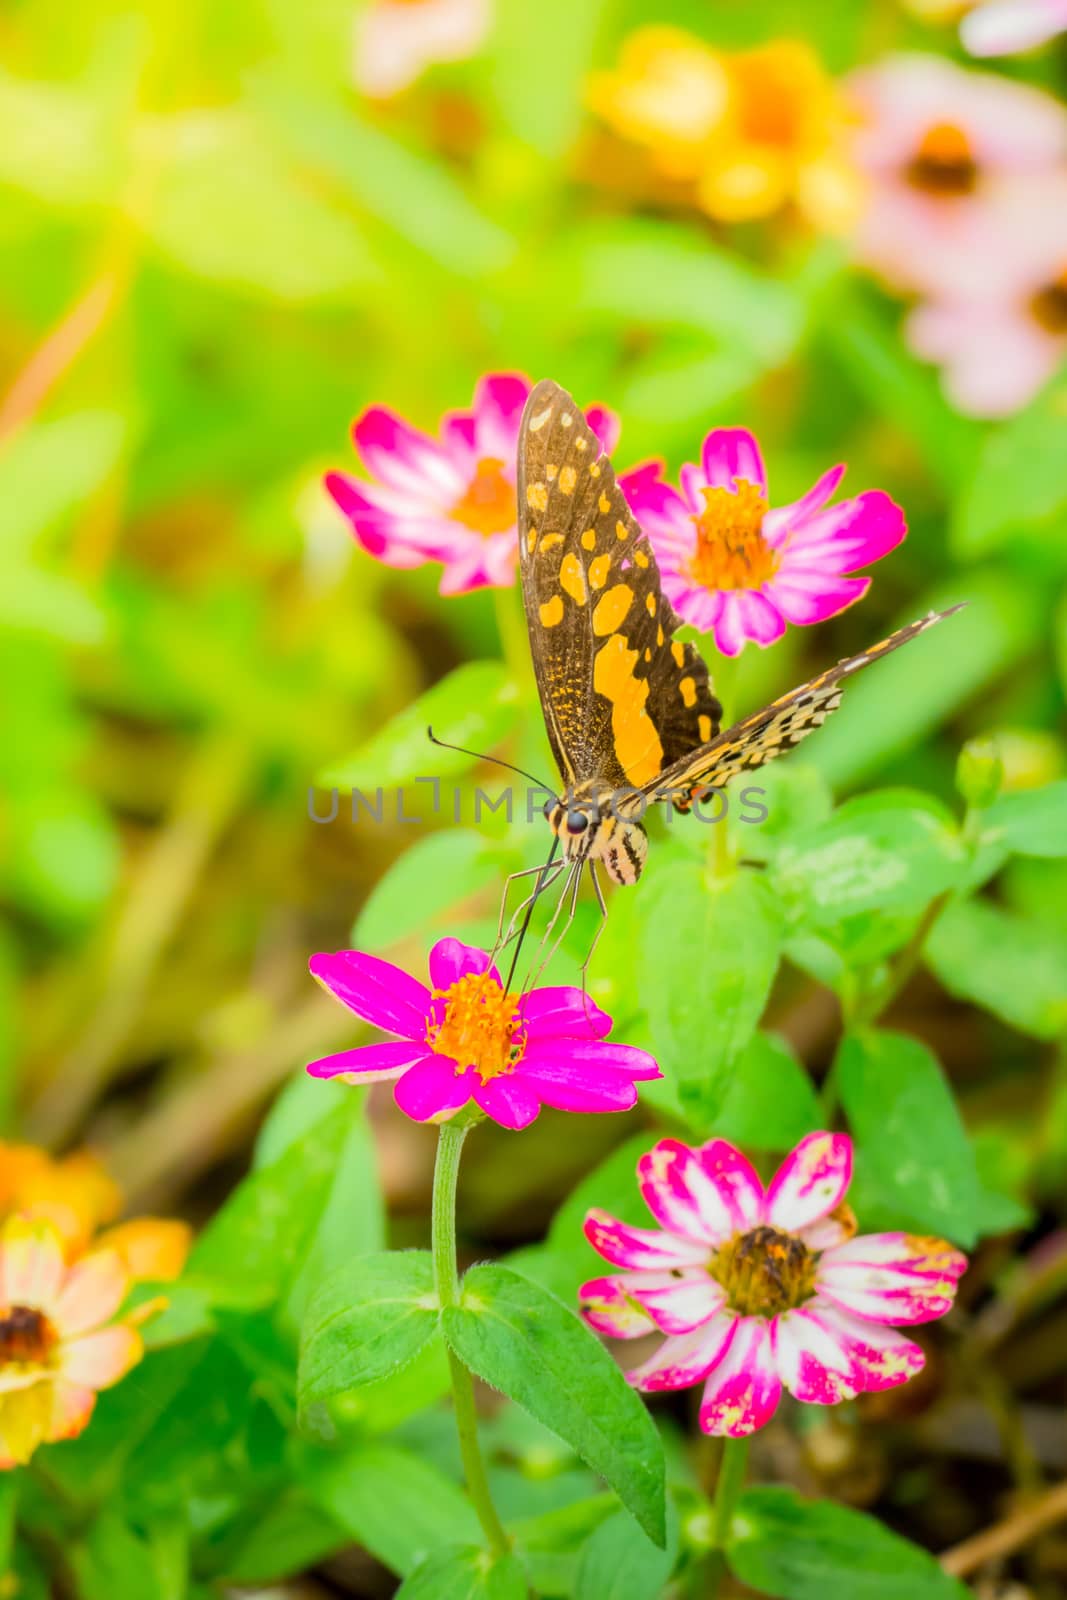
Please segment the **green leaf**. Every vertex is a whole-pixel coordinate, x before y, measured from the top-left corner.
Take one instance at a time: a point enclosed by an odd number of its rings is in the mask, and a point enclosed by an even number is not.
[[[827,927],[863,912],[924,905],[960,880],[966,865],[966,853],[950,813],[924,795],[902,790],[871,793],[846,802],[824,821],[791,837],[781,848],[769,874],[774,890],[790,911],[793,925],[799,929]]]
[[[526,1600],[528,1590],[522,1566],[512,1554],[495,1558],[485,1549],[474,1547],[440,1550],[424,1559],[405,1580],[398,1591],[395,1600]]]
[[[572,1311],[546,1291],[505,1267],[492,1264],[473,1267],[463,1279],[461,1303],[442,1312],[442,1328],[452,1349],[477,1376],[509,1396],[571,1445],[587,1464],[605,1478],[650,1537],[662,1544],[665,1538],[664,1466],[661,1443],[647,1410],[603,1346]]]
[[[332,1517],[310,1504],[300,1490],[291,1490],[270,1505],[224,1562],[223,1576],[228,1584],[254,1586],[282,1581],[312,1568],[349,1543],[349,1537]]]
[[[516,252],[516,244],[495,221],[478,210],[444,163],[432,161],[362,119],[351,99],[332,103],[319,96],[304,96],[283,80],[268,78],[259,82],[257,95],[290,152],[323,177],[337,181],[367,213],[384,222],[444,269],[478,280],[505,267]]]
[[[828,1501],[807,1501],[785,1488],[758,1488],[743,1493],[733,1519],[726,1554],[731,1569],[741,1581],[760,1593],[786,1600],[903,1600],[968,1600],[969,1590],[943,1571],[933,1556],[890,1531],[871,1516]]]
[[[605,6],[605,0],[589,0],[578,8],[563,0],[540,0],[535,27],[531,27],[529,10],[522,0],[499,0],[494,7],[494,27],[488,76],[499,118],[522,141],[546,157],[561,160],[578,131],[583,117],[583,87]]]
[[[175,1593],[172,1586],[163,1587],[159,1567],[152,1548],[126,1523],[118,1512],[106,1508],[90,1526],[84,1538],[73,1550],[72,1564],[77,1577],[78,1593],[82,1600],[113,1600],[116,1595],[158,1595],[162,1599]]]
[[[405,1577],[443,1546],[481,1543],[481,1530],[471,1505],[453,1480],[419,1456],[398,1446],[377,1443],[363,1446],[341,1457],[309,1459],[304,1468],[307,1491],[352,1537],[393,1570]]]
[[[777,968],[782,940],[782,912],[770,887],[757,873],[741,869],[724,878],[710,878],[698,863],[681,863],[660,875],[643,930],[639,991],[648,1015],[654,1048],[666,1070],[677,1078],[682,1100],[698,1132],[708,1128],[721,1109],[737,1059],[750,1042],[764,1009]]]
[[[925,942],[923,959],[951,995],[986,1009],[1020,1031],[1044,1039],[1057,1038],[1067,1026],[1067,939],[1061,931],[1002,909],[981,898],[947,906]]]
[[[252,1173],[238,1187],[200,1236],[190,1257],[189,1270],[198,1277],[219,1280],[267,1303],[285,1290],[315,1245],[317,1232],[331,1198],[349,1140],[361,1119],[360,1095],[352,1094],[344,1103],[329,1099],[327,1112],[273,1162]]]
[[[946,1235],[967,1247],[975,1241],[975,1213],[979,1189],[975,1157],[950,1090],[935,1057],[917,1040],[902,1034],[871,1030],[845,1037],[836,1063],[840,1090],[857,1143],[857,1152],[879,1195],[903,1224]]]
[[[391,1376],[416,1357],[435,1334],[439,1318],[431,1254],[421,1251],[398,1251],[353,1258],[323,1281],[308,1308],[302,1331],[297,1395],[302,1410],[309,1405]]]
[[[757,1031],[738,1059],[716,1121],[716,1133],[738,1145],[774,1151],[791,1149],[802,1138],[822,1125],[819,1101],[806,1071],[783,1038]]]
[[[928,611],[966,599],[966,608],[861,673],[845,690],[842,707],[805,747],[806,756],[836,788],[856,784],[895,758],[906,756],[959,707],[979,697],[983,689],[1032,648],[1044,622],[1038,591],[1009,572],[986,571],[923,595],[899,622],[906,623]]]
[[[573,1600],[647,1600],[659,1594],[670,1575],[675,1561],[675,1540],[671,1538],[666,1549],[658,1547],[647,1538],[631,1519],[620,1513],[601,1523],[584,1546],[578,1564]]]
[[[455,669],[392,719],[353,755],[327,769],[317,780],[321,786],[361,789],[373,798],[373,791],[384,785],[400,784],[419,777],[449,777],[470,769],[473,759],[458,752],[437,748],[426,738],[429,725],[441,739],[478,750],[490,751],[513,727],[519,704],[518,692],[503,662],[488,660],[467,663]],[[432,791],[427,787],[427,804],[432,804]]]
[[[1018,855],[1043,858],[1067,858],[1067,780],[1048,784],[1042,787],[1003,795],[984,811],[981,819],[983,844],[1002,845]]]
[[[114,470],[120,457],[126,425],[121,415],[111,411],[83,411],[50,422],[38,423],[15,435],[0,456],[0,546],[5,564],[16,551],[25,552],[35,539],[80,507],[96,492]]]
[[[955,553],[964,558],[979,556],[1003,545],[1020,527],[1037,526],[1053,533],[1052,519],[1067,505],[1067,482],[1061,465],[1067,452],[1067,381],[1061,375],[1022,413],[987,435],[965,493],[959,498],[952,526],[952,542]]]
[[[361,910],[353,932],[353,942],[359,949],[374,952],[384,950],[417,933],[427,940],[433,931],[447,932],[446,915],[493,878],[499,881],[500,870],[483,836],[471,830],[449,829],[420,838],[396,859],[374,886]]]

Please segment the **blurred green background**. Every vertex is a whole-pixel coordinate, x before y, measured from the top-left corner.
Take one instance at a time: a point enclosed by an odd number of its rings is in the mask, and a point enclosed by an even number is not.
[[[203,1217],[241,1169],[262,1108],[305,1059],[351,1037],[348,1021],[306,978],[308,952],[344,944],[369,888],[415,830],[313,826],[306,813],[307,788],[450,667],[499,651],[492,596],[439,600],[432,568],[394,574],[356,551],[320,484],[324,469],[353,466],[346,427],[364,405],[385,402],[428,429],[491,369],[550,376],[622,415],[621,466],[661,453],[675,469],[717,421],[751,426],[763,442],[779,504],[843,458],[853,492],[878,484],[906,506],[913,531],[860,606],[825,627],[744,657],[743,701],[750,705],[938,602],[969,599],[970,608],[921,660],[896,659],[860,684],[810,757],[841,794],[871,780],[913,781],[949,798],[958,745],[977,731],[1001,730],[1012,785],[1038,784],[1063,772],[1063,679],[1067,671],[1062,386],[993,431],[957,416],[898,335],[899,308],[849,266],[845,247],[787,219],[725,230],[671,202],[636,200],[600,177],[583,84],[638,23],[671,20],[730,48],[786,34],[808,38],[834,74],[907,44],[954,52],[952,30],[925,28],[893,0],[713,5],[500,0],[476,59],[431,69],[407,92],[373,103],[352,86],[353,6],[334,0],[246,0],[172,7],[30,0],[0,12],[0,551],[3,1110],[8,1128],[49,1143],[88,1138],[103,1149],[135,1204],[172,1205]],[[1017,861],[1004,880],[1005,900],[1034,918],[1065,957],[1067,878],[1061,863]],[[402,1204],[424,1185],[426,1150],[386,1145],[386,1182]],[[950,1067],[973,1075],[976,1041],[928,995]],[[531,735],[521,753],[547,769],[545,746]],[[816,1003],[796,1027],[825,1037]]]

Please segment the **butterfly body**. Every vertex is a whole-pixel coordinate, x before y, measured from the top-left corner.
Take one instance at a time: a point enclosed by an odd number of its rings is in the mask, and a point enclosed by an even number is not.
[[[663,595],[654,554],[615,480],[613,468],[571,397],[555,383],[543,380],[529,394],[520,430],[517,475],[521,580],[533,662],[549,740],[564,788],[544,812],[575,883],[584,866],[601,864],[618,885],[636,882],[647,858],[647,837],[641,820],[650,802],[667,801],[684,813],[704,793],[783,754],[815,730],[839,704],[844,681],[952,613],[931,613],[858,655],[848,658],[724,731],[706,665],[692,644],[673,638],[680,621]]]

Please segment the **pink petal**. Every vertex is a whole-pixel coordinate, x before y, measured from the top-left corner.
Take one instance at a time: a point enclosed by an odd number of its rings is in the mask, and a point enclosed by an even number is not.
[[[809,625],[826,620],[861,598],[870,586],[870,578],[831,577],[820,571],[802,570],[791,566],[780,570],[766,586],[767,595],[788,621],[796,625]]]
[[[409,499],[399,506],[394,492],[360,484],[338,473],[330,473],[325,480],[326,488],[350,524],[358,543],[374,558],[399,569],[409,568],[431,559],[444,560],[471,553],[480,547],[481,537],[453,519],[447,506],[439,506],[429,501]]]
[[[622,1339],[632,1339],[655,1331],[655,1323],[629,1296],[626,1289],[629,1275],[595,1278],[582,1285],[579,1291],[580,1312],[589,1325],[601,1335]]]
[[[854,1219],[846,1220],[838,1216],[829,1215],[810,1225],[798,1230],[798,1236],[810,1251],[817,1252],[828,1250],[846,1242],[851,1239],[855,1231]]]
[[[1016,54],[1046,42],[1067,29],[1067,0],[989,0],[963,18],[960,24],[960,36],[965,48],[972,56],[985,57]]]
[[[664,592],[672,605],[686,623],[703,632],[708,633],[715,627],[723,610],[724,594],[720,591],[713,591],[694,586],[689,580],[671,582],[667,572],[661,565]]]
[[[702,463],[705,480],[708,485],[733,489],[737,480],[746,480],[766,495],[767,485],[766,474],[759,447],[753,435],[746,429],[715,429],[706,436],[702,451]]]
[[[763,647],[771,645],[784,635],[786,627],[785,620],[766,594],[757,590],[736,590],[735,600],[739,613],[742,627],[747,637]]]
[[[741,652],[748,637],[744,624],[744,614],[739,601],[739,591],[731,590],[723,593],[721,608],[714,629],[714,638],[717,649],[726,656],[735,657]],[[775,585],[767,584],[767,592],[775,604],[779,601]]]
[[[62,1371],[65,1378],[74,1384],[99,1391],[117,1382],[143,1355],[143,1343],[139,1332],[125,1324],[117,1324],[89,1334],[64,1345],[62,1355]]]
[[[665,530],[684,535],[688,532],[689,544],[693,544],[693,526],[690,520],[690,509],[677,490],[662,478],[664,467],[663,461],[652,460],[619,475],[617,482],[635,517],[653,540],[656,533]]]
[[[409,424],[396,413],[384,407],[371,407],[359,418],[353,428],[353,438],[363,464],[370,475],[389,487],[421,497],[431,495],[451,503],[463,494],[465,486],[462,473],[440,444]]]
[[[423,1122],[450,1114],[468,1103],[478,1079],[473,1070],[457,1073],[453,1064],[446,1056],[427,1056],[410,1068],[394,1085],[394,1098],[399,1108],[414,1121]]]
[[[846,465],[837,465],[823,474],[806,494],[794,502],[768,511],[763,518],[762,531],[766,542],[776,549],[780,545],[787,532],[801,524],[822,508],[835,492],[846,472]]]
[[[691,463],[684,463],[679,470],[679,481],[685,510],[691,514],[698,514],[704,509],[705,503],[701,490],[706,486],[706,476],[701,467]]]
[[[794,1232],[815,1222],[832,1212],[844,1197],[852,1177],[852,1141],[847,1135],[820,1132],[807,1135],[782,1163],[767,1190],[763,1217],[770,1226],[785,1232]]]
[[[118,1309],[129,1287],[130,1274],[116,1251],[102,1250],[84,1257],[71,1268],[55,1302],[53,1315],[57,1328],[64,1338],[81,1334],[108,1321]]]
[[[787,576],[793,561],[799,567],[811,570],[817,569],[835,576],[852,572],[883,557],[902,542],[908,532],[903,510],[881,491],[868,491],[835,507],[812,516],[805,523],[787,528],[782,547],[781,573]]]
[[[398,1077],[412,1065],[431,1053],[426,1043],[415,1040],[403,1040],[358,1047],[317,1059],[308,1064],[307,1071],[313,1077],[325,1079],[343,1075],[356,1075],[361,1083],[388,1081]]]
[[[966,1269],[966,1256],[939,1240],[892,1233],[864,1236],[824,1253],[818,1266],[817,1287],[821,1296],[850,1313],[882,1323],[914,1325],[945,1315],[954,1301],[958,1279]]]
[[[424,1041],[431,997],[425,986],[394,965],[379,958],[356,951],[340,951],[333,953],[317,953],[309,961],[309,970],[321,985],[364,1020],[385,1031]]]
[[[52,1389],[52,1412],[48,1436],[50,1441],[57,1442],[77,1437],[87,1426],[96,1404],[96,1394],[94,1389],[57,1378]]]
[[[519,1014],[527,1028],[527,1035],[530,1040],[557,1036],[602,1039],[610,1032],[613,1020],[592,1002],[584,991],[577,987],[542,987],[525,995],[519,1003]]]
[[[21,1305],[50,1312],[59,1298],[65,1275],[65,1263],[59,1236],[50,1224],[29,1222],[16,1217],[8,1221],[0,1238],[0,1304]]]
[[[627,1381],[644,1392],[658,1392],[686,1388],[701,1381],[723,1359],[735,1334],[736,1319],[721,1314],[695,1330],[680,1336],[667,1338],[653,1357],[627,1374]]]
[[[782,1386],[776,1370],[769,1324],[760,1317],[737,1318],[736,1331],[723,1359],[712,1371],[705,1386],[699,1416],[700,1427],[706,1434],[737,1438],[749,1435],[771,1419],[779,1401]]]
[[[507,540],[507,556],[503,563],[493,555],[493,540],[482,540],[480,535],[468,534],[469,547],[445,558],[445,568],[440,581],[439,592],[443,597],[473,592],[484,587],[511,587],[517,562],[517,536],[513,529],[508,534],[493,537]]]
[[[541,1103],[573,1113],[604,1113],[630,1110],[637,1102],[637,1089],[630,1075],[614,1069],[588,1065],[576,1067],[567,1061],[546,1060],[529,1071],[525,1057],[515,1074],[525,1091],[537,1097]]]
[[[674,1335],[686,1333],[702,1325],[722,1310],[726,1302],[726,1293],[705,1269],[675,1270],[668,1272],[631,1275],[628,1290],[631,1296],[649,1315],[663,1333]]]
[[[641,1081],[657,1079],[662,1076],[658,1064],[649,1053],[636,1047],[617,1042],[556,1038],[535,1038],[528,1043],[518,1068],[524,1077],[536,1077],[547,1082],[580,1081],[584,1073],[608,1071],[613,1074],[631,1080]]]
[[[514,460],[522,412],[531,387],[529,380],[523,375],[515,373],[486,374],[477,384],[473,403],[478,455],[509,463]]]
[[[735,1233],[749,1230],[760,1220],[763,1192],[757,1173],[744,1156],[725,1141],[718,1138],[695,1150],[675,1139],[663,1139],[638,1161],[638,1178],[642,1194],[655,1219],[671,1233],[712,1245]]]
[[[598,1208],[588,1211],[583,1227],[586,1238],[595,1250],[613,1265],[640,1271],[668,1269],[707,1264],[708,1252],[706,1244],[682,1238],[657,1230],[632,1227]]]
[[[587,423],[597,438],[603,453],[609,456],[613,454],[618,444],[620,433],[620,422],[616,414],[607,407],[596,405],[587,409],[585,416]]]
[[[486,952],[464,944],[452,937],[439,940],[433,947],[429,956],[429,972],[432,988],[436,991],[443,991],[463,977],[470,975],[481,975],[489,969],[500,987],[500,974],[495,966],[491,967],[490,958]]]
[[[505,1075],[482,1084],[476,1077],[473,1092],[475,1101],[484,1112],[501,1126],[516,1131],[526,1128],[540,1113],[542,1098],[516,1075]]]
[[[813,1404],[835,1404],[852,1398],[860,1392],[875,1392],[897,1386],[923,1368],[925,1358],[919,1347],[893,1330],[864,1322],[817,1300],[774,1320],[774,1345],[778,1370],[787,1388],[797,1399]]]

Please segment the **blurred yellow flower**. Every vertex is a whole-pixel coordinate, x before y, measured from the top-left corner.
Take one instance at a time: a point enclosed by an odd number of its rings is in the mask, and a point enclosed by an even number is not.
[[[819,229],[845,230],[855,218],[859,202],[859,184],[845,147],[846,118],[834,84],[807,43],[783,39],[741,53],[718,52],[688,33],[666,26],[638,30],[625,41],[617,70],[592,75],[588,91],[589,104],[613,131],[646,150],[664,179],[690,183],[694,203],[714,218],[731,223],[769,216],[792,202]]]
[[[113,1223],[121,1208],[122,1193],[97,1157],[84,1149],[56,1160],[37,1147],[0,1143],[0,1223],[14,1214],[28,1221],[47,1223],[54,1229],[68,1261],[78,1257],[89,1247],[114,1251],[133,1280],[169,1281],[179,1276],[192,1239],[188,1224],[174,1219],[139,1218],[99,1231],[104,1224]]]
[[[118,1382],[145,1352],[136,1325],[157,1306],[143,1306],[122,1321],[112,1321],[130,1287],[131,1277],[115,1251],[95,1251],[68,1265],[59,1232],[49,1221],[10,1217],[0,1234],[0,1471],[27,1462],[40,1444],[74,1437],[85,1429],[95,1406],[97,1392]]]

